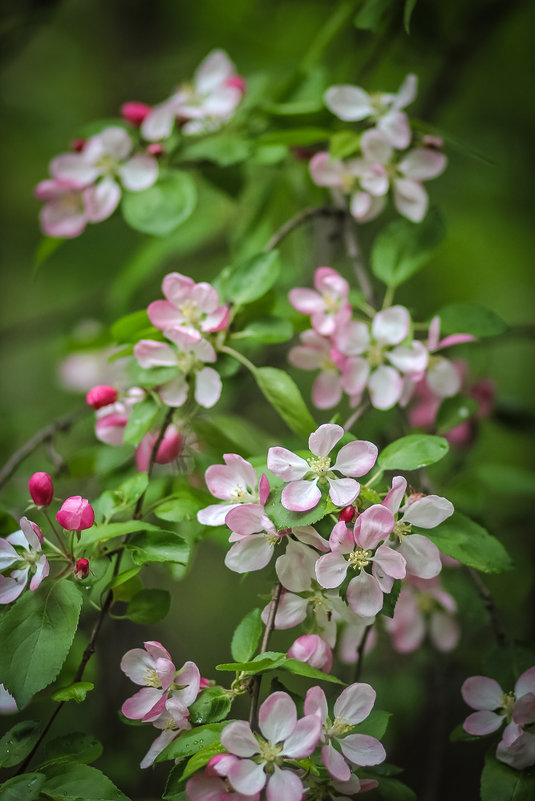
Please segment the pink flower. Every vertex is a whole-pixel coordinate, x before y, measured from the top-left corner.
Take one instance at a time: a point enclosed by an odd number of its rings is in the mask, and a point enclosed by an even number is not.
[[[229,542],[233,543],[225,558],[225,564],[229,569],[239,573],[260,570],[268,564],[273,554],[274,548],[285,535],[284,531],[277,531],[271,520],[266,516],[263,505],[257,504],[240,504],[227,513],[225,522],[232,532],[229,538]]]
[[[266,797],[271,801],[301,801],[304,791],[301,779],[295,771],[282,767],[286,761],[305,758],[311,755],[317,745],[321,732],[321,721],[315,713],[298,720],[296,707],[290,696],[284,692],[275,692],[264,701],[259,710],[259,727],[261,734],[255,737],[248,723],[244,721],[236,721],[226,726],[221,735],[221,742],[230,754],[240,758],[231,765],[227,774],[232,787],[240,793],[251,794],[259,792],[266,786]]]
[[[160,443],[156,454],[155,461],[158,464],[167,464],[177,459],[181,452],[183,442],[181,433],[171,423],[166,429],[163,439]],[[159,436],[159,432],[149,432],[143,437],[136,450],[136,461],[138,472],[144,472],[148,469],[153,449]]]
[[[331,335],[339,323],[343,320],[349,319],[351,310],[348,300],[349,290],[349,285],[336,271],[328,267],[320,267],[315,272],[314,282],[315,290],[304,288],[292,289],[289,294],[289,300],[296,310],[304,314],[311,315],[311,322],[317,333],[323,335]]]
[[[79,496],[73,496],[66,499],[57,513],[56,518],[58,522],[65,530],[72,531],[81,531],[92,527],[94,523],[95,517],[94,511],[88,500]]]
[[[178,329],[183,336],[184,341],[196,342],[201,340],[202,334],[219,331],[228,325],[228,308],[224,305],[220,307],[218,293],[209,283],[196,283],[193,279],[178,273],[170,273],[163,278],[162,289],[166,299],[152,302],[148,308],[148,316],[155,327],[165,332],[171,329]]]
[[[151,766],[159,753],[183,731],[191,729],[191,725],[189,721],[189,713],[187,707],[174,695],[166,697],[164,708],[156,719],[150,719],[150,722],[157,728],[163,730],[161,734],[154,740],[149,749],[140,763],[140,768],[144,769]]]
[[[342,396],[341,366],[345,361],[345,357],[333,348],[328,339],[322,336],[315,331],[311,329],[300,333],[301,344],[292,348],[288,354],[288,360],[293,366],[306,370],[320,370],[320,374],[315,378],[312,396],[314,405],[319,409],[331,408],[339,403]]]
[[[453,514],[454,508],[450,501],[440,496],[434,495],[425,495],[416,499],[409,498],[401,510],[402,514],[397,520],[393,528],[393,537],[397,538],[399,542],[397,549],[406,560],[408,574],[424,579],[431,579],[438,575],[442,568],[439,551],[435,544],[425,536],[412,532],[413,525],[426,529],[434,528]],[[392,488],[381,503],[396,515],[404,499],[407,485],[406,479],[400,476],[392,478]]]
[[[440,356],[434,356],[435,351],[447,347],[476,340],[471,334],[454,334],[440,340],[440,316],[435,316],[430,323],[427,347],[430,354],[429,365],[426,374],[426,380],[430,389],[441,398],[453,396],[460,391],[462,378],[453,362]]]
[[[122,117],[136,127],[140,126],[151,111],[151,107],[144,103],[136,101],[131,101],[123,104],[120,109]]]
[[[367,718],[375,703],[376,693],[370,685],[362,683],[355,683],[344,689],[334,704],[334,718],[329,717],[329,712],[325,695],[321,687],[312,687],[307,693],[304,704],[305,715],[316,715],[322,724],[321,740],[322,744],[322,761],[330,775],[335,779],[348,782],[351,776],[351,770],[345,759],[356,765],[363,766],[377,765],[385,760],[386,754],[383,746],[376,738],[367,735],[350,733],[353,727]],[[334,746],[335,742],[341,750],[341,754]]]
[[[113,387],[105,385],[96,385],[86,394],[86,402],[95,410],[108,406],[116,402],[118,397],[118,391]]]
[[[456,604],[452,596],[442,589],[438,579],[420,579],[410,576],[407,585],[402,588],[395,609],[393,619],[385,618],[386,627],[391,635],[394,648],[401,653],[407,653],[416,650],[423,641],[428,626],[430,639],[438,651],[445,652],[452,650],[458,643],[460,632],[455,618]]]
[[[88,577],[90,570],[90,564],[87,558],[81,558],[77,560],[75,569],[74,574],[76,578],[82,580]]]
[[[377,447],[368,441],[353,441],[343,446],[338,453],[335,463],[331,466],[331,459],[328,454],[344,434],[343,427],[333,424],[324,424],[309,436],[309,446],[312,456],[306,460],[282,447],[269,448],[267,460],[268,468],[278,477],[289,484],[282,490],[281,503],[287,509],[299,512],[306,511],[315,507],[319,502],[322,494],[318,483],[323,486],[329,484],[329,495],[333,503],[337,506],[343,507],[353,502],[359,493],[361,485],[352,477],[365,475],[374,465],[377,457]],[[345,478],[336,478],[335,472],[341,473]]]
[[[0,604],[12,603],[22,593],[26,586],[31,571],[34,574],[30,582],[30,590],[34,591],[49,574],[50,567],[45,555],[41,553],[43,536],[38,526],[24,516],[20,520],[21,529],[0,540],[0,574],[9,571],[9,575],[0,575]]]
[[[332,667],[333,657],[332,650],[329,644],[317,634],[309,634],[298,637],[290,647],[287,653],[288,657],[307,663],[312,667],[319,669],[329,674]]]
[[[76,185],[71,182],[52,179],[48,179],[39,183],[35,189],[35,198],[46,202],[40,212],[40,223],[43,233],[48,236],[60,238],[73,238],[81,234],[90,220],[87,214],[83,191]]]
[[[251,795],[247,795],[229,790],[228,784],[225,780],[232,765],[239,761],[236,757],[226,754],[218,754],[211,758],[203,772],[197,773],[186,782],[186,795],[190,801],[260,801],[260,792]]]
[[[365,510],[357,519],[353,531],[349,530],[343,521],[336,523],[330,537],[331,552],[320,557],[316,565],[316,577],[321,586],[332,589],[342,584],[349,568],[359,573],[350,580],[346,593],[348,603],[357,615],[367,617],[376,615],[383,607],[383,592],[391,592],[394,579],[405,578],[406,568],[405,558],[387,545],[379,543],[387,539],[394,528],[395,522],[393,514],[384,506],[377,504]],[[364,570],[371,562],[372,574]]]
[[[96,438],[109,445],[122,445],[124,441],[124,430],[128,422],[133,404],[140,402],[145,398],[146,394],[144,390],[135,386],[129,390],[122,398],[114,403],[97,410],[95,429]]]
[[[53,498],[54,491],[52,477],[47,472],[36,472],[31,477],[28,483],[30,495],[34,503],[38,506],[46,507],[49,506]]]
[[[493,679],[482,676],[474,676],[466,679],[461,688],[463,698],[467,704],[477,711],[468,716],[463,723],[463,728],[469,733],[475,735],[483,735],[491,733],[499,729],[502,723],[506,723],[496,754],[496,758],[516,769],[521,770],[535,764],[535,735],[523,728],[535,722],[535,666],[525,671],[517,680],[512,693],[504,693],[499,684]]]
[[[264,505],[270,492],[269,482],[266,475],[262,474],[259,482],[255,469],[250,463],[237,454],[223,454],[225,465],[212,465],[206,470],[205,479],[207,487],[214,496],[229,503],[211,505],[199,511],[197,515],[198,521],[204,525],[217,526],[224,524],[228,512],[242,504],[259,504]]]

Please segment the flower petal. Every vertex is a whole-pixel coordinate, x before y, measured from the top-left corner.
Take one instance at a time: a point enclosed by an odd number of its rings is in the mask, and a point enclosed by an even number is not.
[[[368,381],[368,388],[370,393],[372,405],[376,408],[383,410],[389,409],[397,403],[401,395],[403,387],[403,382],[399,373],[392,367],[381,365],[372,373]]]
[[[320,719],[316,714],[312,714],[299,719],[292,734],[285,739],[282,752],[285,757],[296,759],[301,759],[310,756],[315,749],[321,735],[322,724]]]
[[[365,475],[374,466],[378,454],[378,450],[376,445],[368,441],[362,441],[358,440],[344,445],[340,450],[333,468],[346,476],[353,477],[359,477]]]
[[[374,737],[361,734],[351,734],[340,740],[340,745],[344,756],[356,765],[365,766],[377,765],[384,761],[386,757],[386,753],[384,748],[380,742]]]
[[[348,781],[351,775],[351,771],[344,758],[332,745],[330,742],[323,746],[321,752],[323,763],[329,774],[335,779],[342,781]]]
[[[467,678],[464,682],[461,688],[461,693],[464,700],[471,708],[478,710],[492,710],[501,707],[503,699],[503,692],[498,682],[491,678],[479,675]]]
[[[335,445],[344,436],[344,430],[341,426],[334,424],[323,424],[314,432],[310,435],[308,443],[310,451],[317,457],[323,457],[327,456]]]
[[[466,718],[462,725],[465,731],[473,735],[485,735],[495,731],[501,726],[504,721],[504,717],[488,710],[482,710],[473,713]]]
[[[370,574],[362,570],[359,575],[353,578],[349,583],[346,594],[347,602],[356,614],[362,616],[374,616],[380,611],[383,605],[383,593],[376,579]]]
[[[267,461],[267,466],[277,477],[284,481],[293,481],[302,478],[309,470],[309,464],[301,457],[283,447],[272,447],[268,450]]]
[[[221,743],[230,753],[240,757],[250,757],[259,753],[259,745],[251,730],[250,725],[244,721],[236,721],[227,725],[223,730],[221,734]]]
[[[441,572],[442,566],[440,558],[440,553],[436,545],[425,536],[414,533],[404,537],[399,547],[399,551],[405,559],[407,564],[407,573],[425,579],[430,579],[435,577]]]
[[[321,492],[317,486],[317,478],[314,481],[304,480],[293,481],[285,486],[281,494],[281,502],[283,507],[291,511],[302,512],[314,508],[319,502],[321,498]]]
[[[268,779],[266,794],[267,801],[302,801],[304,790],[301,780],[296,773],[290,770],[281,769],[275,765],[273,774]]]
[[[283,741],[293,733],[297,723],[297,712],[295,704],[287,692],[274,692],[260,706],[258,717],[259,727],[264,737],[274,744]]]
[[[325,104],[329,110],[339,118],[345,121],[360,121],[373,114],[373,108],[370,97],[367,92],[359,87],[348,85],[338,85],[330,87],[326,92],[324,99]]]
[[[342,718],[352,724],[355,725],[367,718],[373,708],[376,697],[376,692],[371,686],[365,683],[355,683],[344,689],[336,701],[334,707],[334,713],[336,718]]]
[[[315,569],[316,577],[320,585],[328,589],[338,587],[343,581],[347,573],[348,565],[342,554],[336,553],[330,553],[324,555],[318,559]]]
[[[352,504],[358,495],[360,490],[360,486],[358,482],[351,478],[335,479],[327,478],[330,487],[329,494],[331,500],[335,506],[342,507]]]
[[[412,502],[404,513],[402,519],[405,522],[411,523],[422,528],[433,528],[441,523],[453,514],[454,510],[453,504],[448,500],[440,496],[434,495],[429,495]]]

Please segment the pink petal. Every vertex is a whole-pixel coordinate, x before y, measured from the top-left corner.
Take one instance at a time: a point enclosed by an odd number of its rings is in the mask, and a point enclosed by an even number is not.
[[[429,623],[431,639],[437,650],[444,652],[452,650],[456,647],[460,637],[460,632],[459,627],[454,617],[450,614],[444,612],[436,611],[432,613]]]
[[[314,686],[307,691],[304,703],[304,712],[306,716],[316,715],[323,724],[326,720],[328,715],[328,705],[324,691],[318,686]]]
[[[250,757],[259,753],[259,746],[258,742],[253,735],[250,725],[244,721],[236,721],[227,725],[223,730],[221,736],[221,743],[230,753],[240,757]]]
[[[325,94],[325,103],[328,109],[340,119],[347,121],[360,121],[373,114],[373,108],[370,97],[364,90],[359,87],[348,85],[337,85],[329,88]]]
[[[175,117],[174,111],[170,104],[166,103],[162,103],[151,110],[143,122],[140,129],[143,138],[149,141],[156,141],[167,138],[171,133],[173,128]]]
[[[158,162],[154,157],[147,155],[136,155],[120,166],[118,171],[125,188],[130,191],[139,191],[148,188],[154,184],[158,177]]]
[[[285,739],[283,749],[281,753],[286,757],[294,759],[302,759],[310,756],[315,749],[321,735],[322,723],[318,716],[312,714],[302,718],[298,721],[291,735]]]
[[[258,718],[260,730],[265,738],[274,744],[282,741],[291,735],[295,728],[297,723],[297,713],[295,704],[289,695],[284,692],[274,692],[260,706]]]
[[[334,553],[324,555],[318,559],[315,569],[317,581],[321,586],[329,589],[337,587],[344,581],[347,572],[348,564],[342,554]]]
[[[293,481],[302,478],[309,470],[309,464],[301,457],[282,447],[273,447],[268,450],[267,461],[268,468],[279,478],[284,481]]]
[[[317,457],[324,457],[328,455],[332,449],[344,434],[344,430],[341,426],[334,424],[323,424],[314,432],[310,435],[308,443],[310,451]]]
[[[404,513],[402,520],[413,524],[423,528],[433,528],[441,523],[453,514],[454,510],[453,504],[443,497],[434,495],[429,495],[412,502]]]
[[[269,519],[265,514],[263,506],[259,504],[240,504],[228,513],[225,523],[228,527],[242,535],[251,535],[266,530],[273,530],[273,525]]]
[[[276,569],[277,575],[283,587],[293,592],[303,592],[309,590],[311,586],[311,581],[315,574],[315,566],[318,556],[316,552],[305,544],[289,540],[285,554],[278,558],[276,564]]]
[[[476,735],[485,735],[495,731],[501,726],[504,721],[504,717],[488,710],[482,710],[473,713],[467,717],[463,723],[463,727],[469,734]]]
[[[220,331],[228,325],[229,319],[229,311],[227,306],[220,306],[211,313],[206,315],[202,323],[201,327],[204,332],[213,332]]]
[[[354,550],[355,542],[354,532],[350,531],[347,527],[344,521],[338,521],[332,529],[329,539],[329,546],[331,551],[340,554],[348,554]]]
[[[409,145],[411,138],[411,134],[410,125],[406,114],[400,111],[392,110],[382,117],[377,124],[378,128],[384,133],[392,146],[397,149],[404,149]]]
[[[73,188],[82,188],[87,186],[95,181],[99,175],[99,171],[83,154],[73,153],[68,153],[55,157],[50,164],[50,173],[54,178],[67,183]]]
[[[342,718],[355,726],[367,718],[373,708],[375,702],[376,696],[375,690],[369,685],[364,683],[354,683],[342,691],[335,703],[334,708],[334,713],[336,718]]]
[[[69,196],[47,202],[40,212],[40,222],[42,230],[46,235],[59,238],[74,238],[82,233],[88,222],[81,193],[72,192]]]
[[[177,356],[175,351],[166,343],[141,339],[134,347],[134,354],[141,367],[148,368],[155,366],[175,366],[177,363]]]
[[[11,602],[21,595],[26,585],[29,570],[29,566],[25,571],[14,571],[10,577],[6,577],[0,574],[0,604],[7,604]]]
[[[195,385],[195,398],[198,403],[205,408],[211,408],[216,404],[220,397],[222,390],[222,381],[220,376],[214,368],[206,367],[196,372]]]
[[[281,769],[275,765],[273,774],[268,779],[266,794],[267,801],[302,801],[304,790],[301,780],[294,771]]]
[[[406,562],[403,556],[388,546],[382,544],[377,550],[373,559],[387,575],[395,579],[401,579],[405,577],[406,573]]]
[[[353,578],[349,583],[346,594],[347,602],[356,614],[366,617],[371,617],[377,614],[381,609],[383,605],[383,593],[376,579],[370,574],[362,570],[359,575]]]
[[[159,394],[161,399],[166,406],[177,408],[183,405],[187,399],[189,388],[188,383],[184,375],[179,375],[162,385],[159,389]]]
[[[403,373],[420,375],[428,365],[428,352],[423,343],[414,340],[409,347],[398,346],[388,353],[387,357],[394,367]]]
[[[414,74],[408,74],[393,100],[392,107],[396,109],[404,108],[415,100],[417,94],[418,82],[418,77]]]
[[[43,554],[38,561],[35,573],[31,580],[29,588],[32,591],[36,590],[39,586],[43,579],[45,579],[49,574],[50,570],[50,566],[47,560],[45,555]]]
[[[404,497],[407,485],[407,482],[405,478],[401,476],[397,476],[392,479],[392,487],[382,502],[382,505],[386,506],[393,514],[397,513]]]
[[[425,181],[436,177],[442,173],[446,167],[447,161],[446,156],[442,153],[435,150],[424,148],[417,148],[410,151],[403,159],[398,166],[399,171],[409,178],[416,181]]]
[[[344,172],[344,168],[343,164],[340,160],[332,158],[328,152],[319,152],[312,157],[309,163],[309,167],[312,180],[318,186],[336,187],[342,188],[344,184],[343,178]]]
[[[367,222],[378,216],[385,206],[386,200],[385,196],[372,197],[368,192],[358,191],[352,194],[350,204],[350,212],[355,219],[360,222]]]
[[[376,461],[378,453],[377,447],[372,442],[357,440],[344,445],[340,450],[333,468],[346,476],[353,477],[359,477],[365,475],[372,468]]]
[[[126,718],[139,720],[143,719],[148,720],[152,717],[156,718],[160,712],[159,706],[164,706],[165,702],[164,690],[151,687],[144,687],[124,702],[121,709]]]
[[[384,345],[397,345],[406,337],[409,331],[410,323],[410,316],[406,308],[398,305],[389,308],[379,312],[375,315],[372,326],[372,332],[373,336],[378,343]]]
[[[433,392],[441,397],[449,397],[458,393],[461,387],[461,378],[453,362],[443,358],[441,358],[438,362],[434,362],[426,374],[426,379],[429,386]]]
[[[229,569],[241,574],[262,569],[270,562],[273,553],[274,545],[269,542],[267,538],[260,534],[245,537],[232,545],[225,558],[225,564]]]
[[[494,679],[478,675],[466,679],[461,688],[461,693],[464,700],[471,708],[478,710],[493,710],[502,706],[503,698],[503,692],[500,686]]]
[[[425,579],[429,579],[436,576],[441,572],[442,566],[440,558],[440,553],[436,545],[425,536],[414,533],[404,537],[398,549],[405,559],[407,564],[407,573]]]
[[[150,767],[154,762],[159,753],[163,751],[165,747],[177,737],[179,732],[174,730],[166,730],[161,733],[153,742],[142,760],[140,764],[140,768],[143,769]]]
[[[317,479],[312,481],[306,480],[301,480],[293,481],[285,486],[281,494],[281,501],[283,507],[292,511],[301,512],[306,511],[315,507],[321,499],[321,492],[317,486]]]
[[[340,402],[342,395],[342,388],[339,374],[334,370],[320,373],[315,380],[313,387],[312,400],[317,409],[329,409],[334,407]]]
[[[348,781],[351,775],[351,771],[344,758],[330,743],[323,746],[321,752],[323,763],[330,775],[334,778],[340,781]]]
[[[389,179],[386,170],[379,164],[370,164],[362,172],[360,180],[362,188],[373,196],[383,196],[388,192],[389,184]]]
[[[0,539],[0,572],[8,568],[19,559],[19,555],[13,546],[5,539]]]
[[[202,773],[196,773],[186,782],[186,794],[188,801],[221,801],[226,793],[226,789],[223,779],[216,776],[208,776]]]
[[[535,666],[523,672],[517,680],[515,684],[515,693],[518,699],[526,693],[535,693]]]
[[[386,757],[385,749],[377,739],[371,736],[360,734],[351,734],[340,740],[340,745],[344,756],[356,765],[366,766],[377,765],[384,761]]]
[[[309,315],[323,310],[324,304],[320,295],[315,290],[304,288],[298,288],[290,290],[289,294],[289,300],[292,306],[298,311],[304,314]]]
[[[295,526],[292,530],[295,537],[301,542],[323,552],[327,552],[330,550],[328,542],[311,526]]]
[[[498,744],[496,752],[497,759],[512,767],[517,770],[523,770],[535,764],[535,735],[528,732],[524,732],[514,742],[511,746],[507,747],[502,741]]]
[[[389,141],[386,135],[380,130],[372,128],[364,132],[361,137],[361,147],[363,154],[367,161],[381,165],[388,164],[392,158],[393,152],[392,146]]]
[[[401,214],[413,222],[420,222],[425,217],[428,206],[428,197],[426,191],[420,183],[406,178],[399,178],[394,181],[394,202],[396,207]]]
[[[387,366],[381,365],[372,373],[368,381],[368,387],[371,397],[372,405],[376,408],[383,410],[389,409],[396,404],[400,397],[403,387],[403,382],[401,377],[395,369]]]
[[[525,726],[535,722],[535,694],[530,692],[521,696],[516,702],[513,709],[513,721],[520,726]]]
[[[337,479],[328,478],[329,488],[329,495],[331,500],[335,506],[342,507],[352,504],[358,495],[360,490],[360,484],[351,478]]]
[[[258,792],[264,787],[266,780],[263,764],[258,764],[248,759],[242,759],[233,764],[230,769],[228,774],[228,778],[233,788],[241,793],[252,795]]]
[[[304,621],[307,613],[308,603],[307,599],[301,597],[290,592],[284,592],[281,596],[277,609],[275,620],[275,629],[287,629],[295,627]],[[267,625],[271,603],[271,601],[264,609],[262,613],[262,621]]]
[[[358,357],[349,357],[345,363],[342,376],[341,385],[344,391],[350,395],[361,395],[366,386],[370,371],[369,363],[366,359]]]
[[[354,529],[354,533],[355,539],[358,545],[366,550],[371,549],[375,549],[380,542],[388,538],[394,527],[395,523],[394,517],[391,511],[386,507],[381,504],[374,504],[363,512],[357,519]]]
[[[239,506],[241,504],[216,504],[204,508],[197,513],[197,521],[204,525],[215,526],[224,525],[228,513]]]

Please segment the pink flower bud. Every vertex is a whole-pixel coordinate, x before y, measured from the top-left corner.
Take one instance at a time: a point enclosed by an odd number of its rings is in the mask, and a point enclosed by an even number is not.
[[[346,523],[350,523],[353,519],[355,515],[356,509],[352,504],[343,508],[339,513],[338,520]]]
[[[89,574],[90,569],[89,567],[89,563],[88,559],[84,558],[79,558],[76,564],[75,573],[75,577],[78,579],[85,579]]]
[[[95,519],[94,511],[87,499],[77,496],[72,496],[65,500],[61,508],[56,515],[57,522],[65,529],[71,531],[81,531],[92,527]]]
[[[225,84],[229,87],[237,88],[242,94],[245,94],[247,86],[246,81],[244,78],[238,75],[233,75],[226,80]]]
[[[113,387],[105,385],[97,385],[88,392],[86,396],[86,402],[96,410],[114,403],[117,399],[118,395],[117,390]]]
[[[53,482],[51,476],[45,472],[36,472],[31,477],[28,484],[30,495],[34,503],[38,506],[48,507],[53,498]]]
[[[318,635],[304,635],[296,639],[288,651],[287,656],[308,664],[327,673],[331,670],[333,659],[332,651],[327,642]]]
[[[134,101],[132,102],[127,102],[122,105],[120,110],[123,118],[138,128],[143,122],[151,110],[151,107],[141,102]]]
[[[146,150],[148,154],[157,158],[162,156],[165,152],[164,148],[161,144],[157,143],[152,143],[147,146]]]
[[[43,542],[43,535],[41,530],[39,527],[36,523],[32,521],[28,521],[30,524],[33,530],[41,543]]]
[[[71,142],[71,150],[75,152],[82,152],[85,146],[87,140],[84,138],[77,138]]]
[[[205,689],[211,686],[213,682],[209,679],[201,677],[200,680],[200,690]]]
[[[155,462],[159,464],[166,464],[171,462],[178,457],[182,449],[182,436],[177,430],[174,425],[169,425],[160,444],[156,455]],[[136,453],[136,460],[138,471],[143,472],[148,469],[152,451],[158,437],[156,433],[149,433],[143,438],[138,447]]]

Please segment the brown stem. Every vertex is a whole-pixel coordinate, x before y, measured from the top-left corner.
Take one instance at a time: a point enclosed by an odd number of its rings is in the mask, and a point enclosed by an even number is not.
[[[368,638],[372,629],[373,629],[374,623],[367,626],[362,636],[357,649],[357,660],[355,670],[354,678],[354,682],[359,682],[362,674],[364,656],[364,651],[366,644]]]
[[[0,487],[1,489],[22,462],[40,445],[52,440],[57,433],[66,433],[80,418],[89,413],[90,409],[85,407],[76,411],[64,417],[59,418],[46,426],[39,431],[15,452],[6,463],[0,472]]]
[[[279,581],[273,590],[268,617],[265,627],[260,650],[261,655],[267,651],[270,636],[273,630],[276,614],[278,607],[282,590],[282,586]],[[249,717],[249,723],[252,727],[255,722],[257,713],[261,681],[261,676],[258,674],[253,677],[250,687],[251,703]]]
[[[265,247],[265,251],[270,251],[276,248],[287,235],[310,220],[319,217],[337,217],[342,218],[346,215],[344,209],[339,208],[332,206],[321,206],[319,207],[313,207],[300,211],[293,217],[286,221],[270,239]]]
[[[497,643],[500,648],[507,644],[507,636],[503,627],[500,614],[494,600],[492,595],[484,583],[476,570],[470,567],[466,567],[466,570],[490,616],[491,626]]]
[[[91,634],[90,640],[84,651],[74,678],[73,683],[81,681],[86,667],[91,657],[95,652],[98,635],[113,601],[113,590],[109,589],[106,596]],[[61,701],[57,706],[44,728],[38,740],[32,750],[23,762],[15,775],[19,775],[25,771],[65,702]],[[170,408],[167,412],[165,418],[151,452],[148,468],[148,475],[150,480],[154,466],[157,453],[175,409]],[[129,535],[125,535],[122,542],[122,548],[117,554],[111,581],[118,575],[125,546]],[[139,520],[142,516],[143,501],[145,496],[145,491],[137,501],[134,513],[133,520]]]

